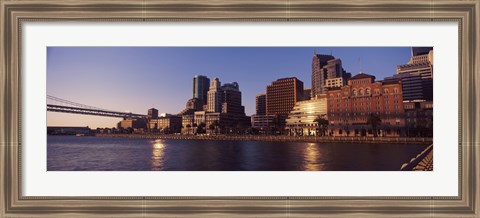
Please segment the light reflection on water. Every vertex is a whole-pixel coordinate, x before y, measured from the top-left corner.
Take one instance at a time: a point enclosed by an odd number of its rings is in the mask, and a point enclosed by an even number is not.
[[[251,171],[299,171],[308,170],[312,171],[375,170],[399,170],[400,166],[422,151],[426,147],[421,145],[389,144],[324,143],[283,142],[249,141],[228,141],[153,139],[102,137],[48,136],[47,147],[47,171],[150,171],[154,170],[169,171],[236,171],[240,170]]]
[[[164,141],[165,140],[159,139],[155,139],[157,140],[151,141],[152,147],[152,153],[151,162],[152,170],[161,170],[163,169],[164,161],[165,150],[167,146]]]
[[[324,165],[318,162],[321,158],[322,154],[318,145],[319,144],[312,143],[308,143],[304,150],[304,167],[303,165],[304,170],[312,171],[316,171],[323,170],[324,166]]]

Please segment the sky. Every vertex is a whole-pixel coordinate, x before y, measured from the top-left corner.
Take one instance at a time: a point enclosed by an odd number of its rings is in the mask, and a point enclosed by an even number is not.
[[[149,108],[157,108],[160,113],[177,113],[184,109],[188,99],[192,98],[192,80],[195,75],[204,75],[212,79],[218,77],[222,83],[238,82],[242,96],[242,104],[249,116],[255,113],[255,95],[265,92],[267,85],[280,78],[295,77],[303,81],[305,88],[311,88],[311,67],[313,54],[330,54],[342,60],[343,68],[353,76],[360,72],[371,74],[378,80],[395,74],[397,65],[408,63],[411,55],[411,47],[47,47],[47,94],[56,97],[83,104],[111,110],[145,114]],[[114,127],[122,118],[116,118],[47,112],[47,126],[88,126],[92,128]]]

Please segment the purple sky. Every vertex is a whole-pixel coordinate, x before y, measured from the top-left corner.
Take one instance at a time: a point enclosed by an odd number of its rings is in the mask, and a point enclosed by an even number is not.
[[[242,103],[245,107],[247,116],[255,113],[255,94],[264,93],[266,86],[278,78],[295,76],[304,82],[305,88],[311,88],[311,63],[314,50],[320,54],[331,54],[342,60],[344,69],[354,75],[360,71],[374,75],[380,80],[395,73],[396,66],[407,63],[410,57],[410,47],[263,47],[48,47],[47,52],[47,94],[79,103],[112,110],[146,114],[149,107],[155,107],[162,113],[178,113],[184,108],[187,100],[192,97],[192,79],[194,75],[204,75],[212,79],[217,76],[222,83],[238,82],[242,93]],[[47,126],[88,126],[92,128],[101,127],[113,127],[121,119],[47,112]]]

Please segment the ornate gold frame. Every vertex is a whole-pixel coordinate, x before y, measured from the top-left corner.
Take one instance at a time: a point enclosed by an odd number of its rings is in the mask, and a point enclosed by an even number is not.
[[[480,2],[476,0],[408,0],[404,1],[352,0],[335,1],[331,0],[312,0],[286,1],[264,0],[260,1],[222,0],[210,0],[199,2],[192,0],[173,1],[149,0],[138,1],[130,0],[81,0],[65,1],[43,0],[0,0],[0,100],[1,104],[0,117],[0,167],[0,217],[20,217],[111,216],[134,217],[185,216],[196,217],[225,216],[229,217],[242,216],[288,216],[304,217],[311,216],[369,216],[419,216],[438,217],[451,216],[474,217],[480,216],[480,210],[478,161],[480,157],[479,148],[479,132],[476,128],[480,125],[479,95],[480,79],[478,78],[480,58],[479,33],[479,24]],[[453,197],[254,197],[72,197],[27,197],[21,195],[21,99],[21,33],[22,21],[117,21],[121,22],[136,21],[146,22],[153,21],[227,21],[323,22],[349,22],[364,21],[387,22],[428,22],[453,21],[459,23],[459,65],[460,79],[459,126],[460,176],[459,196]]]

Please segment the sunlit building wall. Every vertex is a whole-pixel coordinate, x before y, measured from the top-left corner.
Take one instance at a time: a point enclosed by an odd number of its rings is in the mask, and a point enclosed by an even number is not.
[[[207,111],[210,112],[221,112],[222,110],[222,97],[221,84],[218,78],[215,78],[211,83],[208,93],[207,107]]]
[[[378,116],[381,120],[376,129],[378,136],[404,136],[405,120],[403,101],[402,84],[400,80],[376,81],[374,76],[362,73],[360,73],[348,80],[348,85],[338,88],[333,88],[328,91],[327,96],[328,119],[329,123],[329,135],[336,136],[374,136],[373,127],[368,121],[371,114]]]
[[[266,115],[276,115],[277,117],[279,127],[285,127],[285,120],[293,108],[297,101],[303,101],[304,90],[303,86],[303,82],[299,80],[295,77],[285,78],[279,79],[273,82],[267,86],[266,95]]]
[[[302,136],[317,135],[318,133],[318,124],[314,121],[319,117],[327,119],[327,99],[325,95],[318,95],[316,99],[313,99],[305,101],[301,101],[297,102],[293,109],[286,120],[286,129],[288,134],[298,136],[298,135]]]
[[[277,116],[275,115],[252,115],[251,118],[251,124],[252,128],[254,128],[258,129],[260,133],[275,133],[275,129],[278,127],[277,122]]]

